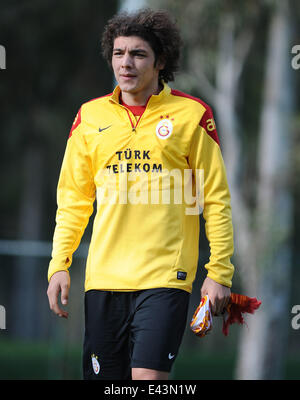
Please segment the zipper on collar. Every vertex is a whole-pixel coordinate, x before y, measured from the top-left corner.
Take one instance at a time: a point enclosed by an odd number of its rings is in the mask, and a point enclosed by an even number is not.
[[[128,108],[123,105],[118,101],[112,96],[112,97],[110,100],[119,106],[125,109],[127,113],[131,125],[132,131],[133,132],[137,133],[136,132],[137,127],[144,113],[145,112],[149,102],[152,96],[149,96],[149,97],[146,103],[144,112],[139,117],[135,125],[130,115],[130,110],[128,110]]]
[[[136,132],[136,129],[141,118],[143,114],[139,116],[138,120],[137,121],[135,125],[134,122],[133,122],[131,117],[130,114],[129,110],[125,107],[123,108],[125,108],[131,124],[132,130],[132,132]]]

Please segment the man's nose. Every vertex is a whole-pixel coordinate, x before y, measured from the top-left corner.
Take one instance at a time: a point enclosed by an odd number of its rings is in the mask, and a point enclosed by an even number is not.
[[[127,68],[132,67],[133,64],[131,55],[129,53],[125,53],[122,59],[122,67]]]

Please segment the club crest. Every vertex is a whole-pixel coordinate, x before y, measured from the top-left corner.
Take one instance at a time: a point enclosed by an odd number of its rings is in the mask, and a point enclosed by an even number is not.
[[[100,370],[100,365],[98,359],[98,357],[93,354],[92,354],[91,358],[93,370],[95,374],[99,374]]]
[[[173,125],[170,119],[163,119],[157,124],[156,129],[156,133],[157,137],[161,139],[165,139],[169,138],[172,133],[173,129]]]

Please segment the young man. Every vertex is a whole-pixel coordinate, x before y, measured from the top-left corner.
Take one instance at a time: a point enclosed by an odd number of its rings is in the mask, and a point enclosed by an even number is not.
[[[201,289],[201,295],[209,294],[214,315],[220,314],[229,301],[233,267],[230,261],[233,250],[233,239],[230,198],[219,142],[210,107],[200,100],[170,88],[166,82],[174,80],[174,73],[178,67],[180,40],[178,29],[166,12],[145,9],[131,15],[125,13],[117,15],[108,22],[103,35],[102,43],[104,56],[112,67],[118,84],[113,93],[90,101],[82,105],[74,121],[68,141],[58,186],[58,206],[52,256],[48,274],[49,284],[48,293],[50,308],[62,318],[69,315],[57,302],[60,291],[62,305],[67,304],[70,281],[68,270],[72,261],[72,255],[78,246],[97,197],[97,208],[87,262],[85,285],[85,333],[83,359],[84,379],[167,379],[179,350],[186,323],[189,298],[196,273],[198,257],[199,219],[197,196],[201,196],[197,182],[197,173],[202,170],[204,177],[204,203],[203,214],[211,252],[210,260],[206,267],[208,274]],[[182,194],[191,187],[194,207]],[[191,180],[185,180],[188,171],[192,171]]]

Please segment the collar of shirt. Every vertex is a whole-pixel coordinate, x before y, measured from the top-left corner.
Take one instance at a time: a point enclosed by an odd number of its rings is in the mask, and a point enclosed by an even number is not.
[[[163,85],[163,88],[158,95],[152,95],[145,106],[146,108],[150,103],[163,101],[163,99],[171,93],[171,89],[166,83],[162,81]],[[117,85],[114,90],[111,96],[110,95],[110,100],[115,103],[117,103],[127,107],[125,104],[120,103],[120,97],[121,91],[119,85]],[[135,107],[144,107],[142,106],[132,106]]]

